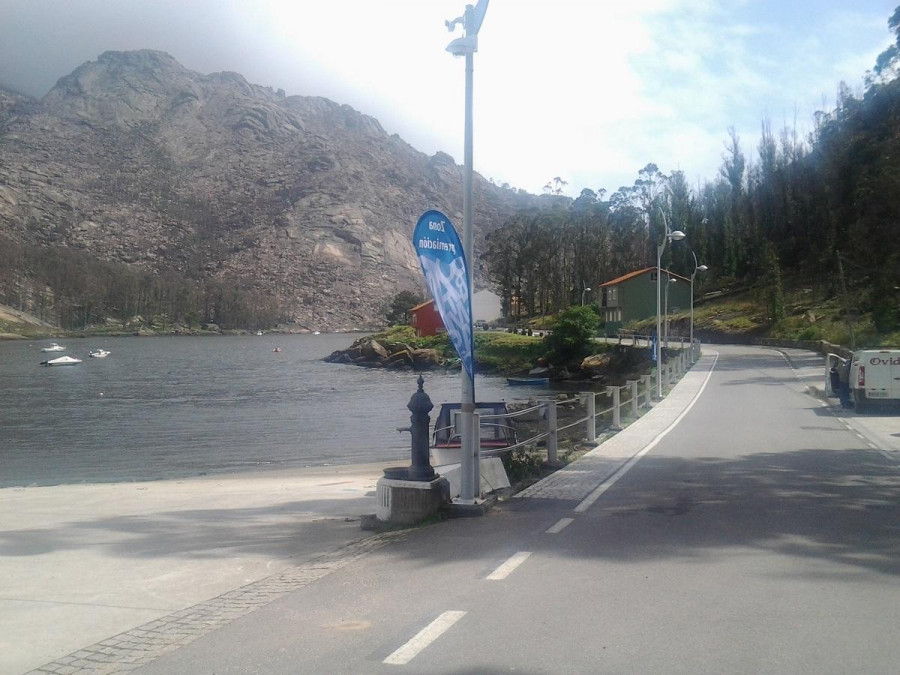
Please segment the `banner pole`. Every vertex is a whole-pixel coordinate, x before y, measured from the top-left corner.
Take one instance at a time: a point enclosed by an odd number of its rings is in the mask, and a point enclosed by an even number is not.
[[[472,289],[474,264],[473,242],[472,203],[473,158],[473,55],[470,50],[465,56],[466,61],[465,74],[465,120],[464,165],[463,218],[463,246],[467,262],[469,288]],[[475,468],[473,434],[462,435],[461,480],[460,502],[473,503],[476,495],[474,472]],[[463,366],[461,373],[461,412],[468,419],[468,428],[472,430],[473,415],[475,410],[474,379]]]

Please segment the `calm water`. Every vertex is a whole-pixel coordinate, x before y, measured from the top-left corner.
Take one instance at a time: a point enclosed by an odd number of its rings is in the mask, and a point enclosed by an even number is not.
[[[253,469],[389,460],[408,456],[409,435],[396,433],[396,427],[408,425],[409,413],[405,407],[415,389],[416,375],[325,363],[321,359],[333,350],[348,347],[356,335],[300,335],[288,336],[112,338],[58,340],[68,348],[66,352],[45,354],[39,350],[51,341],[0,341],[0,486],[157,479]],[[476,389],[479,400],[509,400],[548,393],[546,388],[509,388],[502,378],[477,377]],[[459,375],[426,372],[426,389],[435,403],[459,400]],[[62,355],[84,358],[84,364],[70,367],[40,367],[40,361]],[[87,359],[88,351],[101,346],[113,352],[107,359]],[[280,354],[271,351],[276,342],[283,350]]]

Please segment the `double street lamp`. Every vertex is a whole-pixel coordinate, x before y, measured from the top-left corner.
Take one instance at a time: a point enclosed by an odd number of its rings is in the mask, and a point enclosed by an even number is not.
[[[677,280],[670,275],[667,270],[667,276],[668,282],[665,287],[664,319],[663,323],[664,333],[664,344],[667,349],[669,346],[669,328],[668,305],[668,299],[669,289],[672,284],[676,283]],[[677,312],[677,307],[672,309]]]
[[[657,357],[657,381],[658,397],[662,399],[662,350],[660,341],[661,333],[661,258],[666,245],[670,241],[681,241],[686,235],[681,230],[670,231],[668,222],[665,214],[660,206],[659,211],[663,219],[664,225],[664,235],[657,247],[657,262],[656,269],[657,281],[656,314],[656,335]]]
[[[704,264],[698,264],[698,259],[693,249],[691,252],[694,260],[695,266],[694,270],[690,278],[691,283],[690,296],[690,337],[691,353],[693,356],[694,344],[694,293],[693,286],[695,277],[698,271],[703,272],[707,271],[708,267]]]

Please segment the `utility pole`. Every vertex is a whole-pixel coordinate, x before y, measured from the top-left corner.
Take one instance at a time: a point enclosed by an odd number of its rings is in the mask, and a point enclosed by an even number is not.
[[[850,345],[851,351],[856,351],[855,335],[853,325],[853,321],[850,314],[850,306],[842,260],[840,252],[836,251],[838,263],[839,274],[845,308],[845,316],[849,331],[850,337]]]

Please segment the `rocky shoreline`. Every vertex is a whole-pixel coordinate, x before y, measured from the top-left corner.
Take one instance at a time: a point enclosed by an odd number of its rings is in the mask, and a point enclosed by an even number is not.
[[[365,336],[358,339],[347,349],[335,351],[324,359],[326,362],[348,364],[372,368],[382,368],[400,370],[430,370],[449,366],[452,360],[445,358],[440,350],[428,348],[415,348],[405,342],[380,342],[371,336]]]

